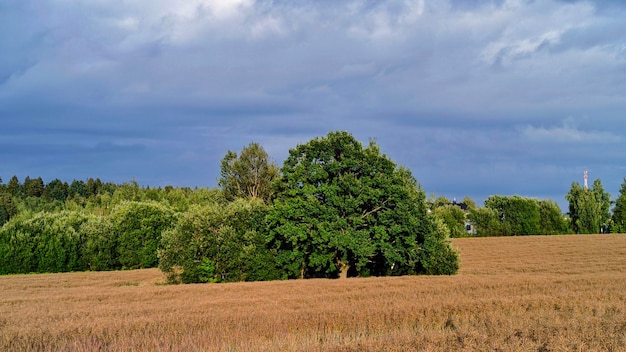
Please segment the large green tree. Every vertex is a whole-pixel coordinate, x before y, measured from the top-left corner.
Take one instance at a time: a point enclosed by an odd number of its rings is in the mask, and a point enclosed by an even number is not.
[[[314,139],[291,150],[281,170],[282,176],[277,183],[278,194],[268,218],[273,247],[277,252],[279,264],[286,269],[290,278],[384,275],[394,275],[418,273],[449,274],[456,272],[458,265],[457,253],[451,249],[446,236],[439,234],[433,220],[426,215],[425,195],[408,170],[397,167],[393,161],[381,153],[378,146],[372,142],[366,148],[347,132],[331,132],[327,136]]]
[[[235,152],[229,150],[221,161],[221,176],[218,180],[219,185],[223,191],[226,199],[231,200],[238,198],[257,198],[267,202],[272,194],[272,183],[278,176],[278,167],[270,160],[268,155],[264,148],[257,143],[251,143],[246,147],[244,147],[239,155]]]
[[[618,197],[615,202],[615,206],[613,210],[613,214],[612,218],[613,224],[612,232],[622,233],[626,233],[626,179],[626,177],[621,185]]]

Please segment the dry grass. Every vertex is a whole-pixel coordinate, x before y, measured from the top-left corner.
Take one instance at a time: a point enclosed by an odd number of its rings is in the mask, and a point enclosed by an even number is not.
[[[157,285],[164,279],[158,269],[121,272],[0,276],[0,351],[364,351],[432,351],[455,350],[501,351],[626,351],[626,235],[572,236],[457,239],[453,243],[461,251],[462,269],[458,276],[446,277],[406,277],[173,286]]]

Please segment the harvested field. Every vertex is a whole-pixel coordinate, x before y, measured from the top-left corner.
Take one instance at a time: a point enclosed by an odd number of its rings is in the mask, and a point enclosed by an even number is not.
[[[578,235],[456,239],[453,243],[461,252],[461,272],[452,277],[406,277],[168,286],[160,285],[164,278],[157,269],[117,272],[0,276],[0,351],[377,351],[433,351],[456,350],[509,351],[626,351],[626,235]]]

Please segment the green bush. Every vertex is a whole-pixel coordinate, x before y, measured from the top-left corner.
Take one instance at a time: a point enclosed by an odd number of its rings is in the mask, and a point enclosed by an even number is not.
[[[182,214],[174,227],[163,234],[163,247],[159,252],[159,266],[171,283],[219,282],[271,280],[281,278],[280,272],[276,268],[273,257],[266,248],[267,239],[260,231],[264,226],[264,218],[267,207],[259,200],[245,200],[239,199],[225,205],[212,204],[203,206],[191,206],[188,212]]]
[[[124,201],[115,208],[109,216],[112,226],[113,233],[117,241],[117,250],[119,257],[119,262],[123,268],[131,269],[136,268],[148,268],[157,266],[158,262],[157,251],[160,247],[162,233],[170,228],[175,222],[176,216],[172,209],[164,205],[153,202],[146,202]]]
[[[425,237],[420,253],[420,263],[424,273],[431,275],[451,275],[456,273],[459,268],[459,255],[457,251],[451,247],[450,240],[450,231],[442,220],[436,217],[432,217],[435,229],[429,236]]]
[[[87,270],[87,265],[83,258],[85,247],[85,238],[79,231],[81,225],[89,220],[89,215],[81,212],[69,211],[63,211],[54,213],[42,212],[31,215],[27,213],[12,219],[0,229],[0,256],[3,260],[0,265],[0,273],[61,272]]]
[[[467,234],[465,230],[466,216],[464,211],[459,207],[455,205],[444,205],[434,209],[433,214],[442,220],[448,228],[450,232],[450,237],[454,238],[467,237]]]
[[[108,218],[97,216],[91,216],[88,221],[82,224],[79,230],[82,235],[86,238],[86,242],[84,254],[84,260],[89,270],[97,271],[101,271],[121,269],[122,266],[119,260],[118,248],[118,240],[114,232],[113,226]]]

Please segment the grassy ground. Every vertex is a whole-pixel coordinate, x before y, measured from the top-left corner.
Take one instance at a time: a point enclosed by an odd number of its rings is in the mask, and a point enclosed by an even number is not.
[[[626,351],[626,235],[587,235],[457,239],[453,243],[461,252],[461,272],[452,277],[407,277],[169,286],[159,285],[165,279],[157,269],[117,272],[0,276],[0,351],[364,351],[433,351],[456,350],[503,351]]]

